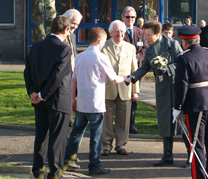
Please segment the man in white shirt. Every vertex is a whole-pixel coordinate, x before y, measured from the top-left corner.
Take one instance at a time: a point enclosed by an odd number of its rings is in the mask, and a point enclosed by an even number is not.
[[[105,106],[105,88],[106,74],[109,78],[109,79],[115,83],[122,83],[125,79],[128,83],[129,79],[126,77],[117,76],[113,69],[109,59],[106,55],[100,52],[100,48],[101,49],[105,43],[107,36],[106,32],[102,28],[97,27],[90,29],[88,35],[90,43],[89,48],[85,51],[76,56],[75,65],[74,71],[72,79],[72,107],[73,112],[76,112],[76,116],[72,131],[70,137],[68,141],[68,145],[66,150],[65,159],[65,165],[70,164],[72,156],[78,152],[79,145],[82,139],[85,130],[89,121],[90,133],[90,151],[89,158],[90,162],[88,167],[89,169],[89,174],[103,174],[111,172],[109,169],[105,169],[101,167],[101,163],[99,159],[102,148],[102,144],[101,140],[103,123],[103,113],[106,111]],[[76,88],[78,93],[76,102],[75,96]]]

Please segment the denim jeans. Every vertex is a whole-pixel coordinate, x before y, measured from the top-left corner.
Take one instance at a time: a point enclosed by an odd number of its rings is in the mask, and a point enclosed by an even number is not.
[[[89,160],[90,162],[88,167],[90,171],[97,167],[101,165],[100,159],[100,155],[102,150],[102,143],[101,138],[102,138],[103,118],[103,113],[84,113],[77,111],[76,113],[75,122],[74,122],[72,131],[69,138],[68,143],[66,150],[65,156],[65,160],[69,160],[71,155],[76,154],[78,151],[80,145],[83,138],[84,133],[86,129],[89,120],[90,136],[90,147]]]

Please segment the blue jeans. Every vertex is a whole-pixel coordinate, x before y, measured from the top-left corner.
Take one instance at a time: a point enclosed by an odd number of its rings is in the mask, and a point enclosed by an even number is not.
[[[88,167],[90,171],[97,167],[101,165],[100,158],[99,160],[102,149],[102,143],[101,138],[102,138],[103,118],[103,113],[84,113],[80,112],[76,112],[75,122],[74,122],[72,131],[69,138],[68,143],[66,150],[65,156],[65,160],[69,160],[71,155],[76,154],[78,151],[80,145],[83,138],[84,133],[89,120],[90,136],[90,147],[89,160],[90,162]]]

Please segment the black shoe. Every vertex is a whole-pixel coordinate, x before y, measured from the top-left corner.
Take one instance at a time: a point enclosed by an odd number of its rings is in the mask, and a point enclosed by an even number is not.
[[[129,132],[134,134],[138,133],[138,129],[134,126],[130,126],[130,128]]]
[[[96,169],[90,170],[89,171],[90,176],[91,175],[98,174],[106,174],[111,172],[111,170],[110,169],[106,169],[100,166],[98,167],[94,168]]]
[[[190,164],[188,159],[185,164],[184,163],[183,168],[190,168],[191,166],[191,162]]]
[[[173,165],[174,161],[173,163],[173,158],[172,157],[168,157],[168,158],[163,157],[159,162],[156,162],[152,165],[156,166],[160,166],[169,165]]]

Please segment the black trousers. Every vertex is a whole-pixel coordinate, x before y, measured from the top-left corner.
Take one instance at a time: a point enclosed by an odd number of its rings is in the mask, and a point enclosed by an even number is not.
[[[137,102],[136,101],[134,102],[132,101],[131,109],[130,122],[130,127],[133,126],[135,126],[135,118],[137,106]]]
[[[195,150],[202,164],[206,171],[207,172],[206,166],[208,167],[206,163],[206,162],[208,158],[207,156],[208,152],[208,111],[204,111],[202,117],[199,130],[197,144],[196,142]],[[196,127],[198,120],[199,112],[195,112],[197,113],[187,114],[186,117],[186,124],[189,131],[189,138],[192,144],[193,142]],[[194,156],[192,162],[192,178],[195,179],[206,179],[205,173],[202,168],[198,160],[194,154]],[[205,156],[204,146],[206,150],[206,154]],[[191,145],[190,147],[190,152],[191,150]]]
[[[64,161],[64,157],[66,146],[67,138],[67,134],[70,118],[70,114],[63,113],[49,108],[45,102],[42,102],[34,106],[35,108],[35,122],[36,126],[35,137],[34,148],[33,171],[33,175],[38,178],[40,169],[45,165],[46,157],[47,153],[48,155],[48,160],[50,171],[49,175],[48,173],[48,178],[51,178],[58,174],[59,170],[62,169]]]

